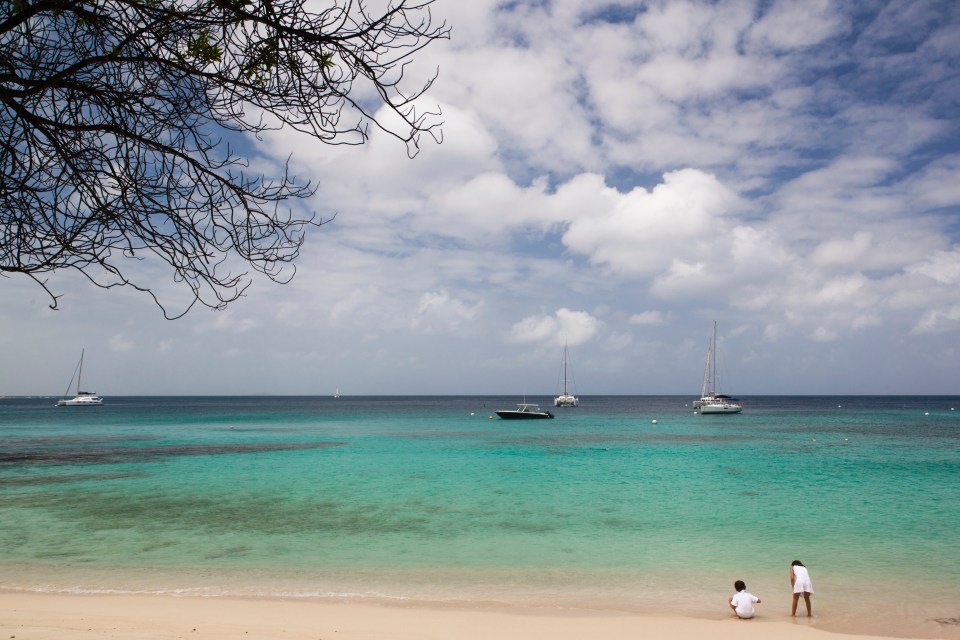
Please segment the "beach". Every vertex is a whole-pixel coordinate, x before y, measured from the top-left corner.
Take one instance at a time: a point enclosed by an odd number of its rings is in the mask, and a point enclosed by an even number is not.
[[[525,640],[544,637],[553,640],[664,638],[675,640],[699,640],[706,637],[718,640],[835,640],[845,635],[819,629],[817,617],[791,619],[787,613],[761,614],[756,619],[744,621],[728,616],[706,619],[570,609],[510,607],[449,607],[420,604],[389,605],[368,603],[125,595],[76,595],[4,593],[0,595],[0,629],[4,638],[23,640],[85,640],[97,638],[233,640],[244,637],[268,640],[423,640],[472,639]],[[855,635],[862,640],[881,636]]]

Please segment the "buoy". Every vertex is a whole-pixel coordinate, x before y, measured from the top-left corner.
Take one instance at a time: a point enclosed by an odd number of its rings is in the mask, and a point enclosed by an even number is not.
[[[925,412],[924,414],[925,416],[929,416],[929,412]]]
[[[652,422],[652,424],[657,424],[657,420],[655,419],[653,419]]]
[[[476,414],[473,412],[470,413],[471,417],[472,416]]]

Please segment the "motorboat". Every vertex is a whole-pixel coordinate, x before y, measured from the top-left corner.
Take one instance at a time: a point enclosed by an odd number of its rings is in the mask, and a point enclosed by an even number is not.
[[[501,419],[551,419],[555,417],[551,412],[540,409],[539,405],[531,403],[519,403],[517,409],[513,410],[498,410],[495,412]]]

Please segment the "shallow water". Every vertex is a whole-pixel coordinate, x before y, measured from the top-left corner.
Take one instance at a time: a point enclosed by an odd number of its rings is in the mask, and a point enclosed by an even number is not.
[[[492,412],[520,399],[480,397],[263,398],[108,398],[102,408],[55,408],[53,399],[3,399],[0,407],[0,589],[137,591],[299,597],[366,597],[465,602],[499,602],[672,612],[709,617],[726,616],[726,599],[738,577],[763,599],[760,615],[780,616],[789,611],[788,563],[799,558],[810,568],[816,591],[814,624],[825,628],[932,637],[960,637],[957,625],[938,621],[960,616],[960,397],[746,397],[747,411],[737,416],[697,416],[685,397],[586,397],[579,408],[557,409],[555,421],[500,421]]]

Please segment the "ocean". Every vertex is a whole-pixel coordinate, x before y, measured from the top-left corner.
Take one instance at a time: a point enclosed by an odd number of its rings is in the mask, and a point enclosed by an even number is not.
[[[102,407],[56,407],[54,398],[3,398],[0,407],[0,590],[341,599],[479,606],[512,604],[665,613],[712,618],[730,616],[726,601],[737,578],[762,599],[758,615],[789,618],[791,560],[802,560],[814,578],[814,624],[825,629],[899,636],[960,638],[960,397],[744,397],[745,413],[725,416],[695,416],[690,397],[585,396],[578,408],[553,408],[549,397],[528,398],[557,414],[555,420],[503,421],[493,411],[514,407],[521,397],[107,397]]]

